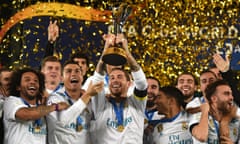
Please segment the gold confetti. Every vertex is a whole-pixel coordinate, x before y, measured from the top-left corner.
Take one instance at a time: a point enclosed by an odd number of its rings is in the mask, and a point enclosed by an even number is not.
[[[212,54],[224,48],[225,39],[229,38],[232,39],[232,45],[236,45],[240,38],[236,33],[236,28],[234,25],[239,24],[239,13],[240,2],[235,0],[229,0],[225,1],[215,0],[210,1],[200,0],[174,1],[176,0],[124,0],[134,7],[133,14],[126,22],[124,28],[129,44],[130,49],[137,60],[143,68],[147,76],[156,76],[160,81],[162,86],[174,83],[178,75],[184,71],[188,71],[198,76],[201,71],[207,68],[212,59]],[[103,30],[98,29],[98,25],[90,21],[84,21],[76,20],[75,23],[80,26],[75,30],[76,33],[68,33],[67,36],[80,46],[74,48],[70,42],[67,46],[61,46],[57,53],[60,58],[64,57],[64,51],[71,48],[73,54],[78,50],[88,53],[90,60],[90,71],[88,75],[94,71],[96,62],[100,55],[102,48],[98,47],[94,40],[82,43],[83,40],[88,39],[88,36],[77,37],[77,33],[82,33],[87,30],[90,26],[95,26],[96,30],[92,31],[90,35],[94,37],[101,36],[105,33]],[[13,49],[7,56],[14,58],[13,66],[26,65],[29,61],[28,56],[44,51],[44,48],[40,48],[39,45],[43,40],[36,40],[36,44],[31,47],[27,47],[26,43],[22,43],[22,52],[18,49]],[[25,21],[21,21],[15,29],[16,33],[7,34],[2,41],[0,48],[0,54],[5,53],[11,41],[21,42],[27,40],[23,37],[32,34],[35,36],[40,34],[29,29],[22,32],[21,26]],[[108,10],[112,4],[109,0],[95,1],[85,0],[84,3],[77,1],[73,3],[77,6],[85,6],[89,9],[93,8],[99,10]],[[14,0],[13,2],[1,4],[1,7],[11,7],[16,10],[23,10],[31,3],[24,3]],[[67,32],[67,28],[75,28],[71,20],[66,26],[60,28],[60,35]],[[67,20],[64,16],[75,14],[71,13],[65,13],[62,11],[63,17],[57,17],[59,24],[66,22]],[[33,23],[32,28],[41,30],[41,32],[47,28],[34,24]],[[9,19],[0,18],[1,26]],[[25,49],[32,49],[31,53],[24,55]],[[227,47],[227,54],[231,55],[230,47]],[[39,17],[37,22],[41,23],[44,19]],[[51,13],[57,13],[54,7]],[[41,57],[36,57],[35,60],[40,61]],[[109,21],[105,23],[107,25],[113,23]],[[100,43],[104,46],[104,40]],[[43,35],[47,36],[46,30]],[[37,12],[41,12],[40,7]]]

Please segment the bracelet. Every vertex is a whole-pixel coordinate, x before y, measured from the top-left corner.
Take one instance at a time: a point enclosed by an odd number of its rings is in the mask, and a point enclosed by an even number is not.
[[[57,104],[53,104],[55,107],[55,111],[59,111],[59,105]]]

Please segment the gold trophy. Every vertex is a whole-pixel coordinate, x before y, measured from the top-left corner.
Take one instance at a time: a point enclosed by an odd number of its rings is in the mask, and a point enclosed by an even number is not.
[[[132,10],[130,6],[125,3],[124,3],[119,6],[114,6],[112,12],[113,21],[114,29],[114,34],[116,35],[123,32],[122,30],[125,23]],[[119,45],[115,44],[115,45],[110,47],[106,49],[103,55],[103,60],[106,64],[115,65],[113,66],[124,65],[126,62],[126,54],[124,49]]]

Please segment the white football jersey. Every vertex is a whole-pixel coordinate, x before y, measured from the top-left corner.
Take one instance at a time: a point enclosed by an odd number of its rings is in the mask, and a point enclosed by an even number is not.
[[[144,90],[140,91],[136,90],[135,95],[127,96],[124,104],[120,103],[113,103],[114,100],[106,98],[106,94],[105,90],[104,90],[96,96],[92,98],[92,102],[94,115],[95,119],[91,124],[91,136],[94,140],[94,144],[143,144],[144,116],[144,111],[145,111],[147,96],[146,98],[147,90],[146,92],[147,86],[147,82],[144,74],[142,70],[134,73],[132,73],[135,80],[139,82],[144,86]],[[102,79],[105,77],[95,72],[93,79],[93,83],[104,80]],[[119,117],[122,117],[122,124],[119,123]],[[116,112],[116,108],[117,109],[122,112],[120,114]],[[137,75],[139,79],[136,79]],[[140,85],[136,85],[136,87],[138,86]]]
[[[62,143],[71,144],[91,144],[90,136],[89,134],[90,122],[92,114],[90,110],[86,105],[80,98],[76,101],[74,101],[68,97],[64,91],[64,88],[60,90],[51,95],[48,100],[48,104],[50,105],[54,103],[64,102],[69,103],[70,107],[68,109],[61,111],[55,111],[50,113],[47,117],[47,121],[49,133],[48,137],[49,143],[50,144],[64,144]],[[77,120],[80,116],[81,122],[81,126],[77,126]],[[70,100],[71,102],[72,100],[72,106],[71,104]]]
[[[189,108],[196,108],[201,106],[201,104],[205,102],[203,95],[202,97],[197,97],[195,98],[186,105],[186,110]],[[199,113],[189,114],[190,123],[198,123],[200,119],[201,115],[201,112],[197,112]],[[192,135],[193,141],[193,143],[196,144],[207,144],[207,142],[201,142],[198,140],[193,136]]]
[[[128,97],[124,105],[123,112],[123,125],[124,129],[121,131],[118,130],[118,124],[115,111],[113,105],[109,102],[104,93],[99,94],[101,95],[96,96],[93,105],[96,105],[96,109],[94,111],[96,121],[92,122],[91,129],[91,131],[92,135],[96,137],[95,144],[142,144],[143,133],[144,125],[144,113],[146,102],[146,98],[144,99],[138,99],[137,97],[133,96]]]
[[[208,139],[206,143],[208,144],[212,143],[211,144],[219,143],[219,136],[218,138],[219,132],[219,125],[218,121],[214,120],[214,118],[213,117],[209,115],[208,120],[209,118],[208,127],[209,125],[208,131],[209,135],[208,133]],[[229,126],[230,132],[229,130],[230,134],[230,137],[231,139],[234,143],[238,141],[239,139],[240,122],[239,119],[234,119],[230,122]]]
[[[200,107],[202,103],[204,103],[205,102],[204,97],[197,97],[192,100],[187,104],[185,109],[192,108]]]
[[[153,144],[173,144],[177,143],[188,144],[192,144],[193,142],[191,133],[189,131],[188,124],[189,122],[188,115],[187,113],[182,111],[178,115],[171,119],[166,119],[164,118],[158,121],[160,122],[155,126],[153,134]]]
[[[0,118],[2,118],[3,107],[4,101],[4,96],[0,94]]]
[[[219,131],[219,125],[218,121],[214,120],[214,119],[210,114],[208,117],[208,127],[209,125],[208,132],[208,138],[207,142],[200,142],[195,139],[194,140],[194,144],[212,144],[219,143],[219,137],[218,139]],[[230,137],[233,142],[237,142],[239,138],[240,132],[239,134],[240,126],[240,120],[238,119],[234,119],[230,122],[229,126],[230,132]],[[201,112],[197,112],[199,113],[191,114],[190,116],[190,120],[189,125],[191,128],[191,126],[199,123],[201,118]],[[192,102],[189,103],[189,107],[191,107],[195,104],[196,107],[202,105],[200,104],[204,102],[203,100],[203,97],[199,98],[195,98]],[[240,111],[240,110],[238,107],[237,114],[238,115]]]
[[[22,108],[27,108],[28,106],[23,101],[20,97],[10,96],[9,98],[5,100],[4,105],[4,133],[5,131],[4,140],[4,144],[46,144],[46,139],[47,133],[46,122],[44,117],[40,119],[41,123],[42,124],[38,127],[36,126],[36,122],[31,120],[32,121],[25,121],[17,119],[16,119],[15,115],[18,110]],[[36,106],[32,106],[30,107],[34,107]]]

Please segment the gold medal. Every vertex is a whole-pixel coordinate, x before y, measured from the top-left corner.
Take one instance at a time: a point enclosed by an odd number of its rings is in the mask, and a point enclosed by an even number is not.
[[[144,124],[147,124],[148,122],[148,120],[146,119],[144,119]]]
[[[36,126],[34,129],[34,130],[36,133],[40,132],[41,129],[40,126]]]
[[[78,132],[82,131],[83,127],[82,125],[77,125],[77,130]]]
[[[125,129],[124,128],[123,125],[119,125],[117,128],[118,131],[121,132]]]

